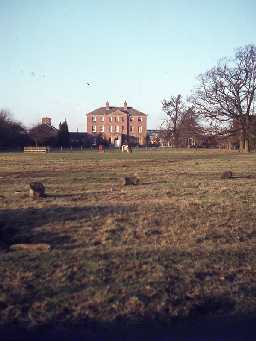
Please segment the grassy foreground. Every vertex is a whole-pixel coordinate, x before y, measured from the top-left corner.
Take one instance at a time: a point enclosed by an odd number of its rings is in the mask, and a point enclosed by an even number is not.
[[[27,328],[51,325],[78,325],[90,321],[109,323],[116,321],[126,321],[125,323],[142,320],[169,322],[177,318],[186,319],[206,317],[254,316],[256,310],[256,154],[244,155],[237,153],[199,150],[138,151],[131,154],[86,152],[40,155],[0,154],[0,325],[19,325]],[[50,243],[52,250],[46,253],[7,252],[11,243]],[[48,197],[36,201],[28,198],[28,184],[33,181],[41,181],[46,187]],[[141,179],[138,186],[121,186],[122,176],[136,174]],[[225,170],[233,170],[234,179],[221,179],[221,173]]]

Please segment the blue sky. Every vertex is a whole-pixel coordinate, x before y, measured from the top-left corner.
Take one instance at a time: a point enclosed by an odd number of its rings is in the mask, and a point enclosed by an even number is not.
[[[161,111],[161,101],[171,95],[180,93],[186,96],[196,84],[196,76],[216,64],[217,60],[224,56],[233,56],[235,48],[251,43],[256,44],[256,0],[132,0],[128,1],[118,0],[0,0],[0,108],[9,109],[15,118],[29,127],[38,122],[43,115],[51,115],[54,125],[67,118],[71,130],[85,131],[85,113],[105,104],[108,99],[111,105],[122,105],[125,100],[134,107],[149,114],[148,121],[148,128],[158,128],[163,117]]]

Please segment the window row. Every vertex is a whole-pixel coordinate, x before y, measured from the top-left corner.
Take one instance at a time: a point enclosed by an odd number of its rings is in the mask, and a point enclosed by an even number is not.
[[[123,122],[125,121],[124,117],[118,117],[120,116],[114,117],[110,116],[109,118],[108,116],[108,121],[111,122]],[[105,121],[105,117],[103,116],[99,116],[99,120],[100,122],[104,122]],[[92,116],[92,121],[95,122],[97,121],[97,116]]]
[[[133,121],[136,121],[136,117],[131,116],[130,119],[131,123]],[[143,122],[143,118],[142,117],[138,117],[137,120],[139,122]]]
[[[138,129],[138,133],[142,133],[143,132],[143,128],[140,126],[136,129]],[[137,130],[132,126],[130,126],[130,132],[134,132]]]
[[[123,132],[125,131],[125,127],[123,125],[122,127],[116,126],[111,126],[105,129],[105,127],[104,126],[100,126],[99,128],[99,132],[107,132],[105,131],[112,132],[118,132],[122,131]],[[92,126],[92,132],[97,132],[97,128],[96,126]]]
[[[115,132],[118,133],[122,131],[123,132],[125,131],[125,127],[123,125],[122,127],[116,126],[109,126],[107,131],[111,133]],[[100,126],[99,128],[99,132],[106,132],[106,130],[104,126]],[[92,132],[97,132],[97,128],[94,124],[92,127]],[[141,126],[136,129],[138,129],[138,133],[142,133],[143,132],[143,128]],[[135,128],[131,126],[130,127],[130,132],[135,132]]]
[[[113,117],[111,116],[109,117],[108,118],[109,122],[124,122],[126,118],[118,116]],[[105,121],[105,117],[103,116],[99,116],[99,120],[100,122],[104,122]],[[92,121],[95,122],[97,121],[97,116],[92,116]],[[143,120],[143,118],[142,117],[138,117],[137,120],[138,122],[142,122]],[[131,116],[130,119],[130,121],[135,121],[136,119],[136,117]]]

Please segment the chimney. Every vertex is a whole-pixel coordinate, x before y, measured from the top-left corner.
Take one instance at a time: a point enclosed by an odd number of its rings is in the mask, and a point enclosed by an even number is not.
[[[124,109],[127,110],[127,102],[125,100],[124,105]]]
[[[106,110],[109,110],[109,102],[107,100],[106,105]]]
[[[42,124],[48,125],[51,126],[51,118],[49,117],[42,117]]]

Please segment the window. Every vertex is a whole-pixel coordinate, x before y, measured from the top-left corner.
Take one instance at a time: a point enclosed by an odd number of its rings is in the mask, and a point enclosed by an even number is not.
[[[130,126],[130,132],[133,132],[133,128],[134,127]]]
[[[96,116],[92,116],[92,121],[95,122],[96,122]]]
[[[116,126],[115,129],[116,132],[119,132],[119,126]]]
[[[130,121],[133,121],[135,119],[132,117],[130,117]]]
[[[111,125],[110,127],[110,131],[112,134],[113,130],[113,127]]]
[[[100,132],[104,132],[104,126],[100,126]]]
[[[109,117],[109,122],[112,122],[112,117]]]
[[[114,117],[114,122],[117,122],[117,117]]]
[[[124,117],[122,117],[122,122],[124,122]]]
[[[122,125],[122,131],[126,130],[125,129],[124,125],[123,127]]]
[[[101,116],[100,121],[103,122],[104,122],[104,116]]]
[[[118,123],[120,121],[120,117],[118,115],[117,120]]]
[[[142,117],[138,117],[138,122],[142,122],[143,120],[143,118]]]
[[[142,127],[140,127],[142,126],[138,127],[138,132],[141,133],[142,133]]]
[[[96,126],[92,126],[92,132],[96,132]]]

